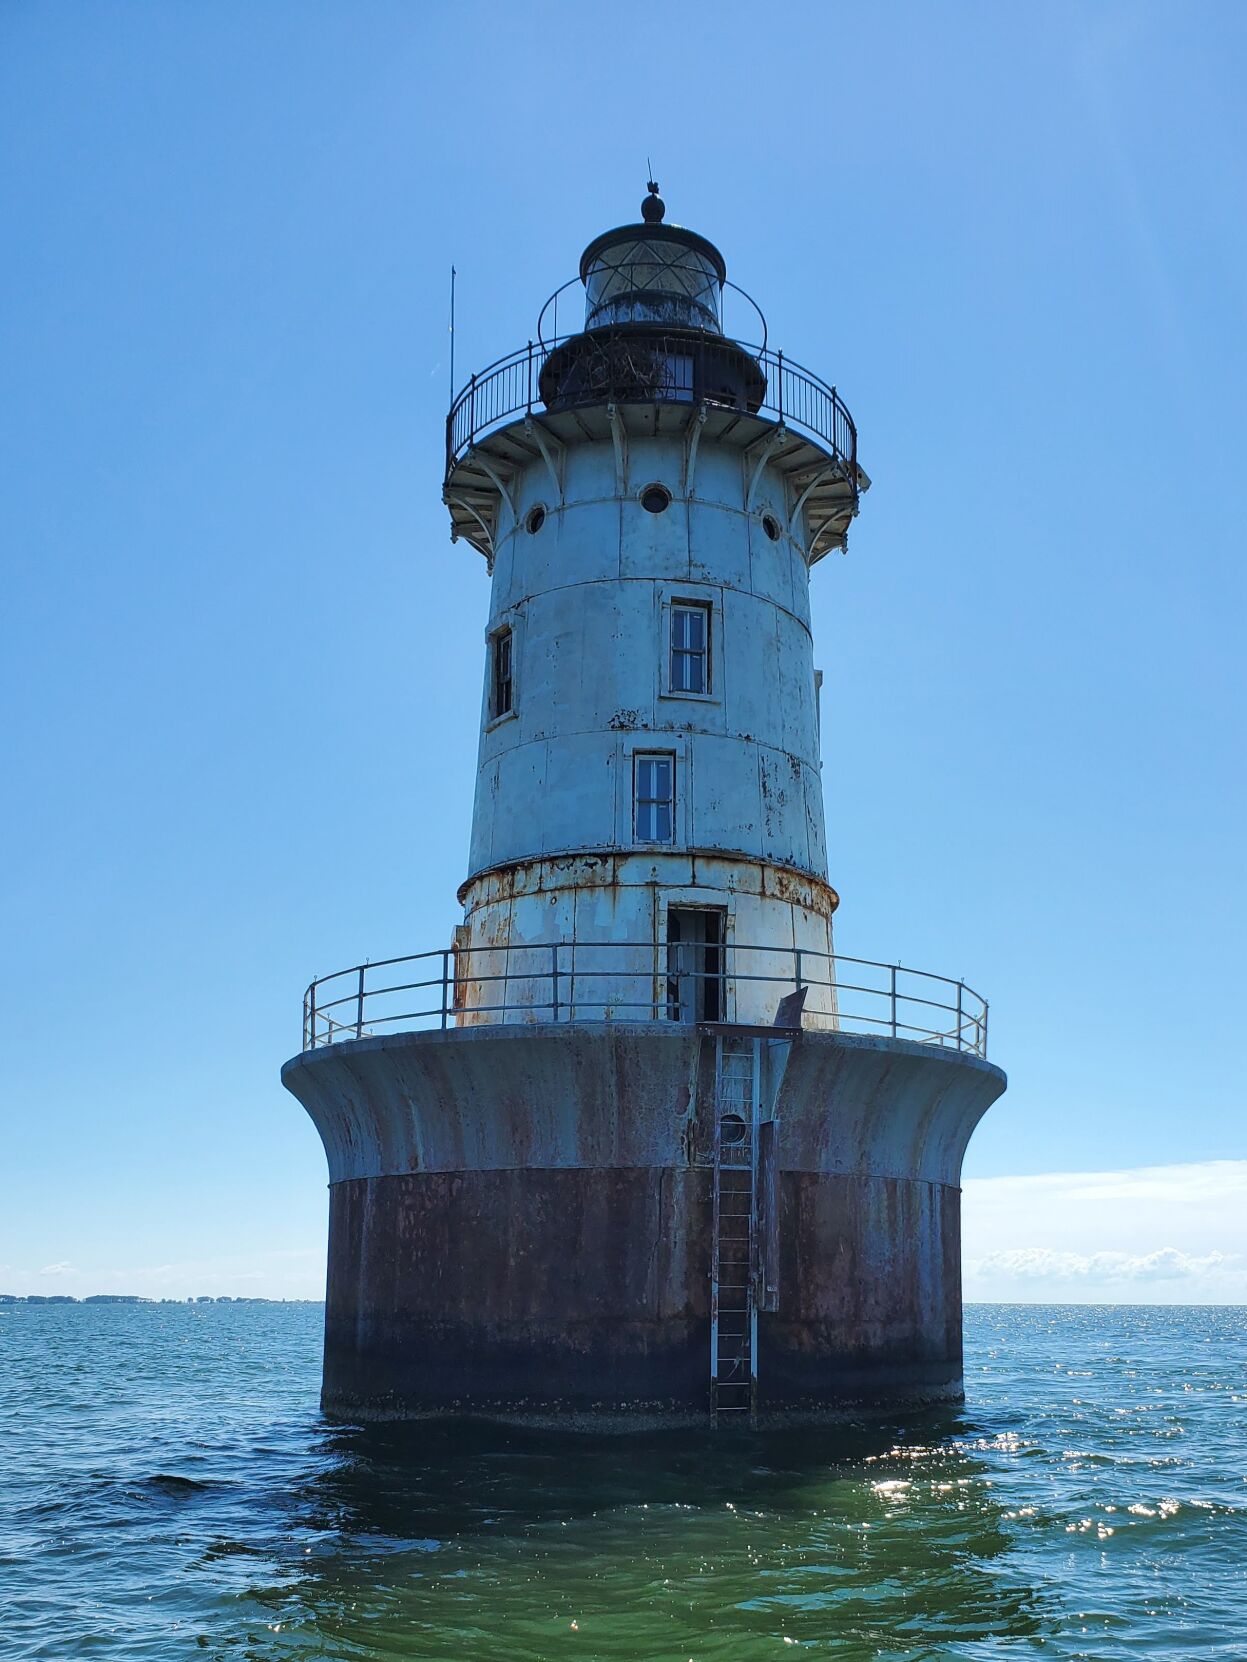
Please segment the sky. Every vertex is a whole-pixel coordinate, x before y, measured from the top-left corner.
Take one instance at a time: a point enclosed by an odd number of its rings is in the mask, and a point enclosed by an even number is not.
[[[635,217],[650,157],[672,219],[710,235],[767,315],[771,343],[838,386],[856,418],[870,489],[849,545],[812,574],[816,658],[823,668],[824,775],[839,951],[962,976],[991,1000],[992,1054],[1011,1082],[969,1145],[965,1197],[966,1296],[1011,1299],[1247,1300],[1247,1139],[1240,1056],[1244,985],[1244,534],[1247,10],[1236,4],[961,4],[628,6],[113,0],[0,6],[0,564],[0,730],[7,808],[0,822],[0,1009],[7,1041],[0,1081],[0,1291],[321,1294],[327,1175],[316,1133],[277,1076],[299,1044],[301,991],[314,973],[448,943],[466,865],[487,596],[484,562],[450,534],[440,498],[451,262],[457,267],[459,378],[530,339],[539,309],[598,231]]]

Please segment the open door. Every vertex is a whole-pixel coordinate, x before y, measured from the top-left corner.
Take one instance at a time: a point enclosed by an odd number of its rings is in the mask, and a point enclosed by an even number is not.
[[[726,913],[723,909],[669,907],[667,914],[667,1013],[669,1019],[685,1022],[717,1022],[726,1020],[725,974],[725,935]]]

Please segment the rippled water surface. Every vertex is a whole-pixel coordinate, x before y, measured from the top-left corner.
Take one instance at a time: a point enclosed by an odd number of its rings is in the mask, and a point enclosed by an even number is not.
[[[797,1434],[679,1434],[563,1439],[481,1426],[371,1430],[330,1426],[317,1415],[321,1309],[316,1306],[0,1306],[0,1656],[28,1658],[289,1658],[648,1659],[736,1662],[810,1652],[830,1658],[1247,1658],[1247,1309],[977,1308],[967,1312],[967,1406],[956,1413]]]

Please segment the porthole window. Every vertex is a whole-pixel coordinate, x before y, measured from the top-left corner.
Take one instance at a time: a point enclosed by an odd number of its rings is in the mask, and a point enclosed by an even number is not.
[[[534,535],[541,530],[546,518],[546,511],[543,506],[538,505],[529,510],[525,520],[525,526],[528,533]]]
[[[660,484],[655,483],[644,488],[640,495],[640,503],[645,510],[653,514],[658,514],[664,512],[670,504],[672,499],[670,491]]]
[[[770,513],[763,515],[762,522],[763,529],[770,540],[777,541],[781,534],[781,528],[776,518]]]

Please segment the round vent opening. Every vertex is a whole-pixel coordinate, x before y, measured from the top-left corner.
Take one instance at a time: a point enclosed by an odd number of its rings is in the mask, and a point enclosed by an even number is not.
[[[781,534],[781,528],[776,518],[770,514],[764,514],[762,520],[763,529],[770,540],[777,541]]]
[[[743,1141],[746,1133],[746,1122],[740,1115],[729,1112],[720,1117],[720,1139],[725,1144],[737,1144]]]
[[[654,483],[644,488],[640,495],[640,502],[643,508],[650,513],[657,514],[664,512],[670,504],[672,499],[671,494],[662,484]]]
[[[525,525],[529,534],[535,535],[542,527],[546,518],[546,511],[543,506],[537,505],[532,508],[526,516]]]

